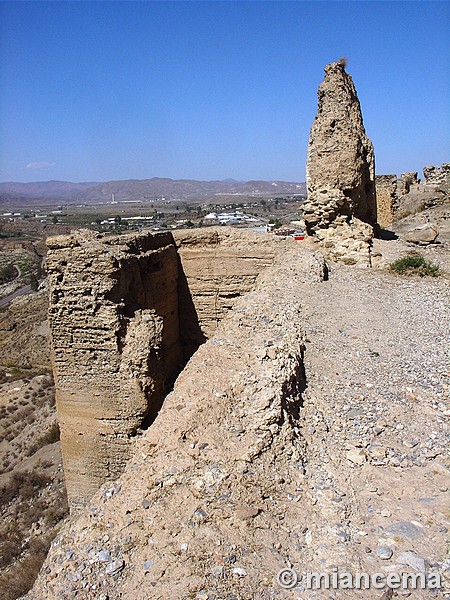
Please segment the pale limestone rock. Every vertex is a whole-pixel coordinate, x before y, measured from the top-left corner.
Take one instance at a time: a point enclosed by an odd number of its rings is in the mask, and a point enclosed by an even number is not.
[[[439,234],[439,229],[435,226],[431,224],[426,224],[419,226],[415,227],[406,232],[403,237],[405,241],[406,241],[421,245],[426,245],[431,244],[435,242]]]
[[[355,448],[351,448],[347,453],[346,457],[351,463],[362,466],[366,461],[366,456],[363,450],[361,449]]]

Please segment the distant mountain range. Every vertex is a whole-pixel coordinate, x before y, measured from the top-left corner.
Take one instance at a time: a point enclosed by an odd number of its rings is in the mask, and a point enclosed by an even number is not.
[[[110,201],[113,194],[115,201],[136,200],[151,200],[163,198],[186,201],[211,197],[222,194],[255,195],[270,195],[301,194],[307,193],[305,183],[277,181],[253,181],[241,182],[230,179],[219,181],[175,180],[168,178],[154,178],[142,180],[122,180],[97,183],[99,182],[76,183],[61,181],[35,182],[26,183],[12,182],[0,183],[0,205],[5,205],[28,201],[30,205],[45,201],[52,204],[81,203],[92,203],[104,201]]]

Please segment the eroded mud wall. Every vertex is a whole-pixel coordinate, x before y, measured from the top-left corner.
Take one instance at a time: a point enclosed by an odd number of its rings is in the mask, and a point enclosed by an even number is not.
[[[222,319],[234,305],[237,299],[254,288],[257,278],[268,266],[272,265],[276,254],[288,246],[291,240],[283,240],[245,230],[234,230],[230,228],[213,228],[192,232],[173,232],[179,253],[182,275],[185,279],[184,285],[180,281],[180,322],[181,326],[180,337],[188,355],[201,343],[213,335]],[[191,318],[192,307],[194,306],[198,322]]]
[[[131,441],[147,414],[158,410],[168,383],[177,373],[182,362],[182,353],[179,338],[177,281],[178,267],[176,249],[170,234],[100,238],[84,231],[76,235],[56,237],[49,240],[48,268],[51,291],[49,313],[52,336],[53,358],[65,477],[71,509],[83,504],[105,480],[118,477],[128,460]]]
[[[272,264],[276,254],[294,243],[250,232],[219,228],[195,232],[177,232],[175,241],[171,233],[145,233],[106,237],[87,231],[49,239],[48,266],[50,289],[49,319],[52,333],[53,359],[64,468],[70,506],[73,511],[82,507],[103,482],[119,477],[128,460],[135,435],[153,423],[176,377],[199,346],[213,335],[221,319],[231,309],[238,298],[253,289],[259,274]]]

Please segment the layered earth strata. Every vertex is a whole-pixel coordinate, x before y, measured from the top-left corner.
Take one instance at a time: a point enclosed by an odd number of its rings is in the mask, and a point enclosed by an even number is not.
[[[103,482],[119,476],[129,458],[135,438],[152,423],[175,379],[191,356],[205,340],[213,334],[219,322],[240,296],[252,289],[260,272],[272,263],[275,255],[287,244],[283,241],[256,234],[217,229],[195,234],[178,233],[176,242],[170,233],[104,237],[87,231],[48,240],[48,268],[50,287],[49,317],[51,329],[57,404],[60,423],[62,452],[69,502],[72,511],[81,508]]]

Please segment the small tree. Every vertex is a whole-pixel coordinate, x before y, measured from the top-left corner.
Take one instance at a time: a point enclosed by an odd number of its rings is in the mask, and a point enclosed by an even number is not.
[[[428,261],[421,255],[417,253],[412,253],[399,258],[389,265],[390,269],[401,275],[409,275],[430,276],[435,277],[439,276],[439,266]]]
[[[0,283],[5,283],[9,282],[13,280],[17,277],[18,273],[16,267],[11,263],[0,269]]]
[[[281,227],[282,225],[282,223],[280,219],[276,218],[277,219],[271,218],[268,223],[273,225],[273,229],[277,229]]]

